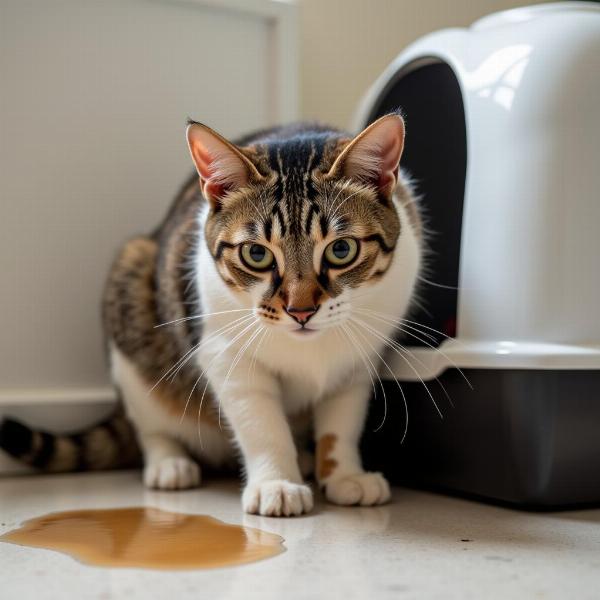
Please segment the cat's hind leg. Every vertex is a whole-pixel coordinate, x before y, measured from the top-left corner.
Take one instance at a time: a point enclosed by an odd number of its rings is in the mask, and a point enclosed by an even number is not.
[[[186,489],[199,486],[201,479],[201,474],[199,465],[191,459],[181,444],[167,435],[155,433],[153,434],[143,434],[139,435],[144,457],[144,472],[143,476],[144,484],[149,488],[167,490]]]
[[[129,419],[134,423],[144,458],[144,483],[149,488],[169,490],[186,489],[198,486],[201,480],[201,471],[199,465],[190,457],[181,441],[174,435],[177,425],[173,416],[166,413],[160,402],[153,394],[148,385],[138,373],[132,362],[121,352],[114,345],[111,349],[111,362],[113,379],[120,390]]]

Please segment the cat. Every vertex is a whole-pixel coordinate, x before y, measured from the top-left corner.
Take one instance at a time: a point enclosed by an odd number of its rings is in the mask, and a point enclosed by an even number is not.
[[[7,419],[0,430],[0,445],[29,464],[52,471],[110,468],[135,462],[134,433],[143,456],[145,485],[154,489],[186,489],[201,484],[200,463],[218,468],[241,462],[246,475],[241,504],[246,512],[269,516],[292,516],[310,512],[314,495],[302,476],[312,467],[301,443],[312,432],[316,446],[315,479],[329,501],[342,505],[378,505],[390,500],[390,487],[381,473],[364,472],[358,447],[368,407],[374,372],[397,319],[407,313],[423,259],[421,223],[412,186],[399,168],[404,142],[404,121],[394,112],[378,119],[354,138],[330,126],[299,124],[265,130],[232,143],[202,123],[189,122],[186,137],[196,172],[181,190],[160,226],[150,235],[133,238],[125,244],[111,268],[103,299],[103,319],[112,378],[122,398],[123,411],[82,435],[52,436]]]

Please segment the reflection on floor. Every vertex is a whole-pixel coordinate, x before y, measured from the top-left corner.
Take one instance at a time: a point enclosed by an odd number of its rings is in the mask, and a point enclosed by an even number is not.
[[[296,519],[271,519],[242,514],[237,481],[208,481],[203,489],[184,492],[151,492],[143,489],[138,472],[119,473],[0,478],[0,535],[13,529],[23,521],[55,511],[144,506],[179,512],[210,515],[227,523],[240,524],[283,536],[287,551],[268,560],[240,566],[201,571],[163,571],[101,568],[82,565],[68,556],[51,551],[0,543],[0,575],[3,600],[55,599],[104,600],[111,598],[144,599],[222,598],[229,600],[319,598],[367,599],[408,598],[478,599],[557,598],[597,599],[600,582],[600,510],[530,514],[412,490],[396,489],[391,505],[375,508],[339,508],[318,501],[314,514]]]

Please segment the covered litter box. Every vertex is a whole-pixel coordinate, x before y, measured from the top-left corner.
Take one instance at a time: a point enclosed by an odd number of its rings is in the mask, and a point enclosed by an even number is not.
[[[582,1],[520,8],[487,16],[467,29],[450,29],[428,35],[406,49],[386,70],[367,95],[357,119],[357,128],[398,107],[406,117],[407,143],[402,165],[416,181],[430,232],[428,270],[420,284],[419,305],[408,318],[419,323],[399,340],[412,354],[391,357],[409,405],[408,433],[403,444],[404,406],[395,383],[387,381],[388,412],[385,424],[375,433],[383,414],[381,394],[375,400],[363,443],[369,466],[384,469],[390,477],[532,507],[552,507],[600,501],[600,6]],[[427,384],[444,418],[440,417],[420,378]]]

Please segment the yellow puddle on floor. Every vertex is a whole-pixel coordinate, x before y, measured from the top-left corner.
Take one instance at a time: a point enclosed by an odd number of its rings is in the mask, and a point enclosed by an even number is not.
[[[255,529],[225,523],[209,516],[174,513],[147,507],[102,510],[82,510],[54,513],[26,521],[21,527],[0,537],[0,541],[23,545],[54,550],[70,555],[84,563],[105,567],[142,568],[166,570],[201,569],[240,565],[275,556],[285,551],[281,536]]]

